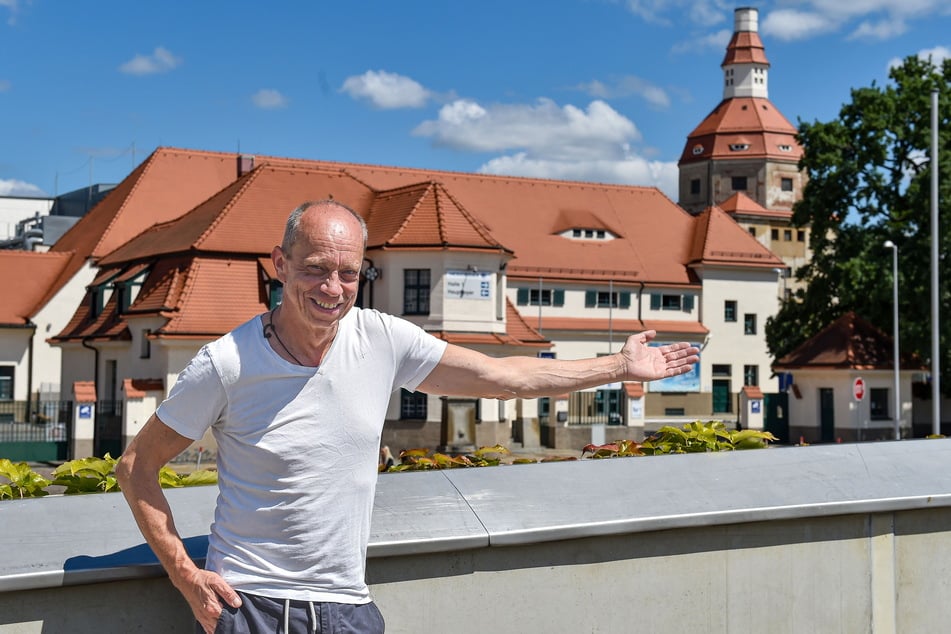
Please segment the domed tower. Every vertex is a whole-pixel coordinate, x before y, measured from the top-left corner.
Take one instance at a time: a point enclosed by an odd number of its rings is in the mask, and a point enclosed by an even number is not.
[[[704,120],[689,134],[679,162],[679,204],[690,213],[696,214],[713,205],[718,205],[733,216],[735,220],[787,263],[785,277],[808,258],[808,238],[806,230],[792,228],[789,223],[794,203],[801,199],[806,175],[797,168],[803,151],[796,139],[796,129],[768,99],[769,62],[758,32],[758,9],[745,6],[734,11],[734,32],[721,65],[724,84],[722,100]]]

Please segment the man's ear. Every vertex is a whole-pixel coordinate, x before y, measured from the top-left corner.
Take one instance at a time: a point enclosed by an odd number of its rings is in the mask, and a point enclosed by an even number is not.
[[[271,255],[272,263],[273,263],[277,274],[278,280],[283,284],[286,280],[285,266],[287,265],[287,260],[280,246],[275,246],[272,250]]]

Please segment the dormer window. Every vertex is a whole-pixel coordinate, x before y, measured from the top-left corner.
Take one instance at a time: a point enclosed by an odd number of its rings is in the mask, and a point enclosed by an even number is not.
[[[780,144],[778,147],[780,151],[785,152],[791,152],[792,150],[792,146],[787,144]]]
[[[692,149],[693,156],[694,155],[699,155],[703,153],[704,151],[704,147],[700,144],[696,144]]]
[[[612,240],[618,236],[605,229],[583,228],[572,228],[574,229],[564,231],[559,234],[563,237],[576,240],[590,241],[592,240],[601,241]]]
[[[729,150],[736,152],[741,151],[745,151],[749,149],[749,144],[745,143],[735,143],[729,145]]]
[[[105,302],[105,285],[99,285],[92,288],[90,294],[91,303],[90,307],[91,311],[91,316],[94,318],[99,317],[103,310]]]
[[[112,286],[116,299],[117,311],[120,315],[126,313],[131,305],[136,299],[149,272],[147,264],[140,264],[126,270],[114,279]]]

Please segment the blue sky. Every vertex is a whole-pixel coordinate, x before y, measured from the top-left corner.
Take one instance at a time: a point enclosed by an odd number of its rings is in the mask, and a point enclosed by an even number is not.
[[[721,61],[733,27],[733,9],[745,5],[759,8],[759,30],[770,62],[769,99],[791,122],[835,119],[851,88],[886,83],[889,64],[908,55],[951,56],[951,2],[947,0],[770,0],[754,4],[675,0],[485,0],[481,2],[383,1],[310,2],[68,0],[0,0],[0,195],[50,196],[96,183],[118,182],[158,146],[375,164],[657,186],[676,201],[676,164],[688,134],[721,101]]]

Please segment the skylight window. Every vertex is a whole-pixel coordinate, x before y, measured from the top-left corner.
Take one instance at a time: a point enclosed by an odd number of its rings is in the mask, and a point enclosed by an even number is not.
[[[584,227],[582,228],[575,228],[564,231],[560,233],[561,237],[582,241],[605,241],[615,239],[617,236],[610,231],[603,229],[596,229]]]
[[[780,151],[787,152],[791,152],[792,150],[792,146],[787,144],[780,144],[778,147]]]
[[[745,143],[737,143],[733,144],[730,144],[729,147],[731,151],[745,151],[749,149],[749,144]]]

